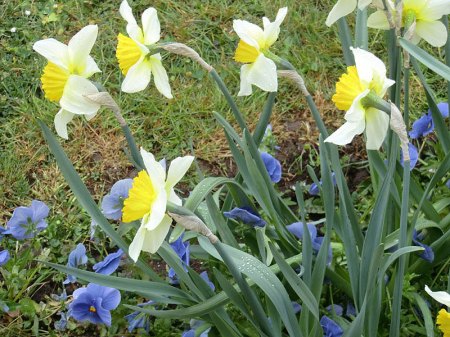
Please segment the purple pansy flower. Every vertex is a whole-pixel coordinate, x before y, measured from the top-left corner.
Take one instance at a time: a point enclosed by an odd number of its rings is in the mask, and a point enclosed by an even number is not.
[[[353,304],[349,302],[347,305],[346,310],[346,316],[351,317],[351,316],[356,317],[356,310]]]
[[[81,265],[85,265],[87,263],[88,259],[85,246],[81,243],[79,243],[75,248],[75,249],[70,252],[67,265],[68,267],[77,268]],[[76,281],[76,277],[72,275],[68,275],[67,279],[62,283],[65,284],[73,283]]]
[[[112,187],[110,193],[105,196],[102,201],[102,211],[105,217],[111,220],[119,220],[122,216],[123,201],[128,197],[128,193],[132,186],[132,179],[127,178],[122,180],[117,181]]]
[[[212,291],[216,290],[215,289],[215,286],[213,282],[211,282],[206,271],[202,271],[204,272],[200,273],[200,277],[208,284]]]
[[[112,253],[106,256],[106,258],[102,261],[97,263],[93,266],[93,270],[97,273],[108,275],[112,274],[118,267],[122,256],[123,256],[123,252],[120,248],[116,253]]]
[[[410,158],[410,170],[412,170],[416,165],[417,164],[419,155],[418,154],[418,150],[412,143],[408,143],[409,154]],[[401,150],[400,155],[400,162],[403,167],[404,158],[403,157],[403,150]]]
[[[431,109],[429,109],[427,114],[423,115],[417,120],[413,123],[411,131],[409,133],[410,138],[414,139],[425,136],[432,132],[434,129],[434,123],[432,117]],[[449,108],[448,103],[444,102],[440,102],[437,106],[443,118],[449,118]]]
[[[125,316],[125,318],[128,322],[128,331],[131,333],[133,330],[138,328],[142,328],[148,333],[150,329],[150,319],[149,315],[143,312],[137,311]],[[150,301],[143,303],[138,304],[139,307],[142,307],[155,304],[155,302],[151,300]]]
[[[246,224],[252,225],[254,227],[264,227],[267,223],[260,217],[258,213],[254,211],[251,207],[250,207],[245,206],[240,208],[236,207],[230,211],[226,212],[223,212],[224,216],[228,218],[236,220]]]
[[[323,337],[339,337],[343,336],[343,331],[341,327],[334,321],[326,316],[322,316],[321,321],[320,319],[320,324],[322,328],[324,333]]]
[[[316,183],[312,183],[309,190],[309,194],[315,196],[319,195],[320,191],[319,187]],[[336,181],[335,174],[336,173],[332,172],[332,182],[335,187],[336,185]],[[320,180],[319,183],[320,187],[322,184],[322,180]]]
[[[49,208],[43,201],[33,200],[30,207],[20,206],[15,209],[11,218],[7,223],[7,230],[2,233],[5,234],[10,234],[18,240],[22,240],[34,237],[36,233],[41,231],[47,227],[47,223],[45,220],[49,213]]]
[[[182,337],[195,337],[196,335],[196,329],[198,328],[205,323],[204,321],[192,319],[190,322],[190,325],[191,329],[183,332],[182,335]],[[209,328],[207,329],[198,336],[200,337],[208,337],[208,334],[211,328]]]
[[[328,312],[337,316],[342,316],[343,314],[343,307],[337,304],[331,304],[324,309],[328,311]]]
[[[62,331],[64,331],[67,327],[67,325],[68,323],[66,314],[63,312],[58,312],[58,315],[62,316],[60,317],[62,318],[54,323],[55,330]]]
[[[9,251],[5,249],[5,250],[0,251],[0,266],[1,266],[7,263],[10,259],[10,255]]]
[[[279,161],[278,160],[268,153],[264,152],[260,152],[261,158],[264,164],[268,174],[272,182],[277,183],[281,180],[281,165]]]
[[[5,235],[3,234],[6,232],[6,228],[2,227],[0,227],[0,241],[2,240]]]
[[[189,241],[183,242],[183,238],[184,234],[177,239],[177,240],[170,244],[172,248],[180,258],[182,262],[185,271],[187,271],[187,266],[189,266],[190,258],[190,246]],[[168,274],[169,278],[174,279],[176,275],[176,274],[173,268],[170,268]]]
[[[103,323],[107,326],[111,326],[111,315],[110,311],[114,309],[119,305],[121,298],[120,292],[116,289],[102,286],[91,283],[86,287],[80,288],[74,291],[73,296],[74,300],[69,305],[69,315],[79,321],[89,321],[95,324]]]
[[[424,235],[423,232],[419,233],[418,233],[414,228],[412,241],[413,245],[418,246],[424,248],[424,251],[418,255],[421,257],[421,258],[430,263],[433,262],[434,258],[434,253],[431,247],[420,242],[424,239]]]
[[[313,252],[317,254],[321,247],[324,239],[325,238],[321,236],[317,236],[317,230],[315,225],[311,224],[306,224],[311,238]],[[297,222],[287,226],[288,231],[295,235],[299,240],[303,240],[303,222]],[[330,264],[332,260],[332,250],[330,244],[328,248],[328,253],[327,264]]]
[[[450,178],[446,183],[447,188],[449,188],[450,190]]]

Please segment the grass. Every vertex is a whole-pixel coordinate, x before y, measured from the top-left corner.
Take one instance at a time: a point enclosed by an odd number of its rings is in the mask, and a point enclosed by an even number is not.
[[[0,121],[1,125],[0,142],[0,223],[5,224],[15,207],[30,204],[32,199],[44,200],[51,208],[50,223],[45,235],[33,242],[32,250],[47,260],[64,264],[71,249],[79,242],[89,243],[91,252],[98,255],[106,252],[88,240],[90,219],[80,208],[60,173],[41,135],[35,119],[41,119],[51,127],[58,107],[44,99],[39,80],[45,60],[31,49],[35,41],[50,37],[66,43],[80,29],[88,24],[99,24],[99,36],[91,54],[103,71],[93,79],[103,84],[117,101],[139,144],[159,157],[170,160],[179,155],[188,153],[191,139],[201,167],[212,175],[233,174],[232,160],[223,134],[211,112],[218,111],[232,121],[232,116],[221,94],[205,71],[191,61],[172,55],[165,55],[163,61],[170,78],[174,99],[166,100],[155,88],[153,83],[143,92],[131,95],[120,92],[121,77],[115,55],[116,35],[125,32],[125,24],[118,12],[119,2],[107,2],[70,0],[63,2],[14,0],[0,4]],[[223,0],[157,1],[151,3],[158,10],[163,40],[183,42],[198,51],[206,61],[213,65],[236,97],[239,85],[239,66],[232,59],[238,38],[232,31],[232,19],[239,18],[260,24],[260,17],[265,15],[272,19],[280,6],[288,6],[289,10],[277,43],[271,50],[286,58],[303,73],[328,126],[333,129],[339,125],[343,114],[335,109],[330,100],[335,81],[345,68],[335,26],[330,29],[324,25],[326,14],[333,4],[332,0],[278,1],[227,1]],[[98,202],[116,180],[134,175],[133,169],[122,150],[125,144],[117,122],[109,111],[102,109],[94,120],[87,122],[77,117],[69,126],[69,141],[61,140],[64,148]],[[286,186],[299,177],[306,178],[306,165],[318,161],[316,150],[317,130],[304,101],[290,83],[281,80],[279,95],[272,120],[274,134],[281,146],[279,155],[285,169],[283,177]],[[37,304],[36,292],[48,308],[34,311],[35,316],[23,311],[3,322],[0,331],[18,335],[18,331],[32,332],[34,318],[49,315],[44,323],[50,326],[58,305],[48,296],[62,291],[61,282],[65,276],[50,270],[36,269],[31,255],[18,264],[25,270],[31,265],[42,274],[28,279],[28,274],[14,276],[17,284],[29,284],[24,288],[9,288],[8,298],[33,298]],[[258,90],[250,98],[236,98],[251,128],[255,126],[266,95]],[[131,5],[136,16],[149,6],[146,1],[132,1]],[[422,95],[417,94],[416,115],[425,104]],[[195,176],[191,175],[186,188],[194,186]],[[420,87],[418,81],[413,79],[412,89]],[[356,146],[358,154],[362,152],[361,144]],[[348,161],[362,160],[361,155]],[[443,91],[445,86],[435,83]],[[163,331],[165,322],[160,322]]]

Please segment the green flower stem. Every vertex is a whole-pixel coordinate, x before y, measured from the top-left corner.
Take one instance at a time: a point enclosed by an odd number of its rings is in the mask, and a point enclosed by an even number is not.
[[[387,102],[371,91],[368,95],[361,100],[362,105],[367,108],[372,107],[383,111],[390,115],[391,111],[391,108],[390,103]]]

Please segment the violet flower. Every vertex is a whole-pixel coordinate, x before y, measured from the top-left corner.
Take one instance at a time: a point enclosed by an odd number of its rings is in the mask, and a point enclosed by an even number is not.
[[[336,322],[326,316],[322,316],[320,320],[320,324],[322,328],[324,333],[323,337],[339,337],[343,336],[344,331],[342,329]]]
[[[49,208],[43,201],[33,200],[30,207],[20,206],[15,209],[11,218],[7,223],[7,230],[2,233],[5,234],[10,234],[18,240],[22,240],[32,238],[39,232],[47,227],[47,223],[45,220],[49,213]]]
[[[414,139],[425,136],[431,133],[434,129],[434,123],[432,117],[431,109],[429,109],[427,114],[423,115],[417,120],[413,124],[411,130],[409,133],[410,138]],[[449,118],[449,107],[447,102],[442,102],[437,104],[437,106],[443,118]]]
[[[416,165],[417,164],[419,155],[418,154],[418,150],[412,143],[408,143],[409,152],[410,160],[410,170],[412,170]],[[403,150],[401,150],[400,155],[400,162],[403,167],[404,160],[403,155]]]
[[[85,246],[81,243],[79,243],[75,248],[75,249],[70,252],[67,265],[68,267],[77,268],[81,265],[85,265],[87,263],[88,259]],[[73,283],[77,280],[75,276],[68,274],[68,275],[67,279],[62,283],[65,284]]]
[[[308,194],[315,196],[319,195],[320,191],[320,190],[319,186],[315,183],[312,183],[308,192],[310,193]],[[335,174],[336,173],[332,172],[332,182],[335,187],[336,185],[336,181]],[[320,180],[319,183],[320,187],[322,184],[322,180]]]
[[[7,263],[10,259],[10,255],[9,251],[5,249],[5,250],[0,251],[0,266],[1,266]]]
[[[184,234],[177,239],[177,240],[170,244],[172,248],[180,258],[182,262],[184,270],[187,271],[187,266],[189,266],[190,258],[190,246],[189,241],[183,242],[183,238]],[[168,274],[169,278],[174,279],[176,275],[174,268],[170,268]]]
[[[121,259],[124,253],[120,248],[116,253],[112,253],[107,255],[103,261],[97,263],[93,266],[93,270],[97,273],[108,275],[112,274],[118,267]]]
[[[239,221],[245,224],[248,224],[254,227],[264,227],[267,223],[260,217],[258,213],[254,211],[251,207],[245,206],[240,208],[236,207],[230,211],[226,212],[223,212],[223,213],[225,217]]]
[[[264,152],[260,152],[261,158],[264,164],[268,174],[272,182],[277,183],[281,180],[281,165],[279,161],[278,160],[268,153]]]
[[[419,233],[418,233],[414,228],[412,241],[413,245],[418,246],[424,248],[423,252],[419,254],[419,257],[430,263],[432,263],[434,259],[434,253],[431,247],[420,242],[424,239],[424,235],[423,232]]]
[[[104,215],[107,219],[114,220],[119,220],[122,216],[123,201],[128,197],[128,193],[132,186],[132,179],[127,178],[122,180],[117,181],[112,187],[110,193],[104,196],[101,207]]]

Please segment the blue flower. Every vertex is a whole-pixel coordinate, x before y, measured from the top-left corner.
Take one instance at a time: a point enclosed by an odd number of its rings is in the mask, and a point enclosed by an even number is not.
[[[200,277],[208,284],[212,291],[216,290],[215,289],[215,286],[213,282],[211,282],[206,271],[202,271],[204,272],[200,273]]]
[[[36,233],[41,231],[47,227],[47,223],[45,220],[49,213],[49,209],[47,205],[41,201],[33,200],[30,207],[21,206],[15,209],[11,218],[7,223],[7,230],[2,233],[5,234],[10,234],[18,240],[28,239],[34,237]]]
[[[67,265],[69,267],[76,268],[81,265],[85,265],[87,263],[88,259],[88,258],[86,254],[86,249],[82,243],[79,243],[74,250],[70,252]],[[67,279],[62,283],[65,284],[73,283],[76,281],[76,277],[72,275],[68,275]]]
[[[2,227],[0,227],[0,240],[1,242],[4,236],[5,231],[6,233],[6,228]]]
[[[58,315],[62,316],[60,320],[55,322],[54,327],[55,325],[55,330],[62,331],[64,331],[67,327],[67,323],[68,323],[66,314],[63,312],[58,312]]]
[[[294,314],[296,314],[300,312],[301,312],[302,308],[302,307],[299,303],[295,302],[291,302],[291,303],[293,307]]]
[[[177,240],[170,244],[172,248],[180,258],[182,262],[185,271],[187,271],[187,266],[189,266],[190,256],[190,246],[189,241],[183,242],[183,236],[185,235],[181,235]],[[170,268],[168,274],[169,278],[173,279],[175,278],[176,274],[173,268]]]
[[[0,266],[1,266],[7,263],[10,259],[10,255],[9,251],[5,249],[5,250],[0,251]]]
[[[108,275],[112,274],[118,267],[122,256],[123,252],[120,248],[116,253],[112,253],[106,256],[106,258],[102,261],[97,263],[93,266],[93,270],[97,273]]]
[[[331,304],[324,309],[328,311],[328,312],[337,316],[342,316],[343,314],[343,307],[337,304]]]
[[[191,329],[183,332],[182,335],[182,337],[195,337],[196,335],[196,329],[198,328],[205,323],[204,321],[192,319],[190,322],[190,325]],[[200,337],[208,337],[208,334],[211,328],[209,328],[207,329],[198,336]]]
[[[264,164],[268,174],[272,182],[277,183],[281,180],[281,165],[279,161],[278,160],[268,153],[264,152],[260,152],[261,158]]]
[[[443,118],[448,118],[449,116],[449,104],[446,102],[441,102],[437,104],[437,106]],[[428,110],[428,113],[431,114],[431,110]]]
[[[267,224],[266,223],[252,208],[245,206],[240,208],[236,207],[230,211],[226,212],[223,213],[225,217],[239,221],[243,223],[251,225],[254,227],[263,227]]]
[[[74,300],[69,304],[69,315],[79,321],[89,321],[95,324],[102,323],[110,327],[111,323],[111,315],[110,311],[114,309],[119,305],[121,298],[120,292],[116,289],[102,286],[91,283],[86,287],[80,288],[74,291],[73,296]]]
[[[324,239],[325,238],[321,236],[317,236],[317,230],[314,224],[306,224],[311,238],[313,252],[317,254],[321,247]],[[299,240],[303,240],[303,222],[297,222],[287,226],[288,231],[295,235]],[[330,264],[332,260],[332,251],[331,244],[328,248],[328,253],[327,264]]]
[[[418,234],[416,230],[414,228],[412,242],[415,246],[419,246],[425,249],[424,250],[423,252],[419,254],[420,257],[426,261],[431,263],[434,259],[434,253],[431,247],[420,242],[424,239],[424,236],[422,232]]]
[[[137,311],[125,316],[125,318],[128,322],[128,331],[131,333],[133,330],[138,328],[142,328],[148,333],[150,329],[150,324],[149,315],[143,312]],[[139,307],[143,307],[145,306],[154,304],[155,302],[150,300],[150,301],[144,303],[138,304]]]
[[[91,241],[95,239],[95,234],[97,226],[97,224],[94,219],[91,219],[90,230],[90,239]]]
[[[66,301],[67,299],[67,294],[65,288],[62,293],[59,295],[55,294],[51,294],[51,298],[57,301]]]
[[[117,181],[112,187],[110,193],[106,195],[103,199],[101,207],[102,207],[102,211],[105,217],[111,220],[119,220],[122,216],[123,201],[128,197],[128,193],[132,186],[132,179],[127,178],[122,180]]]
[[[450,190],[450,178],[446,183],[447,188],[449,188]]]
[[[309,194],[315,196],[319,195],[320,191],[319,187],[316,183],[312,183],[309,190]],[[334,186],[336,185],[336,181],[335,174],[336,173],[332,172],[332,182]],[[322,180],[320,180],[319,183],[320,187],[322,184]]]
[[[418,161],[418,151],[416,147],[411,143],[408,143],[409,152],[410,160],[410,170],[412,170],[416,165]],[[404,158],[403,157],[403,150],[401,150],[400,155],[400,162],[403,167]]]
[[[353,304],[349,302],[347,305],[346,310],[346,316],[351,317],[351,316],[356,317],[356,310]]]
[[[409,133],[410,138],[414,139],[425,136],[432,132],[434,129],[434,122],[433,122],[431,109],[429,109],[427,114],[423,115],[417,120],[413,123],[411,131]],[[448,103],[444,102],[440,102],[437,106],[443,118],[449,118],[449,108]]]
[[[322,328],[324,333],[323,337],[339,337],[343,336],[343,331],[341,327],[335,322],[331,319],[326,316],[322,316],[321,321],[320,319],[320,324]]]

